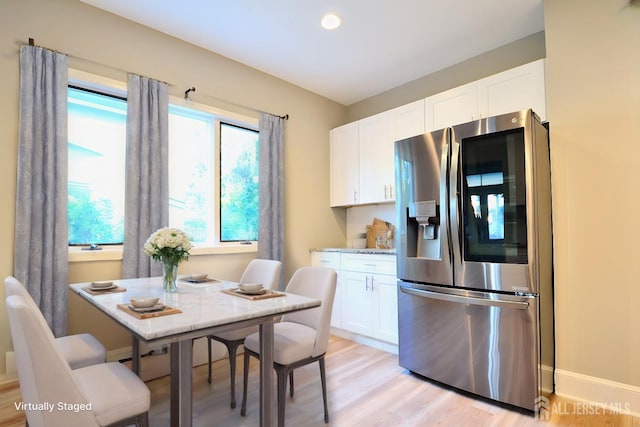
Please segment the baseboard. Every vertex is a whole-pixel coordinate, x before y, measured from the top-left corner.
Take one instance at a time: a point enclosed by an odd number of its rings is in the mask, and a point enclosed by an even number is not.
[[[617,412],[639,417],[640,415],[640,387],[629,385],[560,369],[556,369],[555,376],[555,391],[556,395],[572,400],[585,403],[596,407],[605,408]]]
[[[340,329],[335,328],[331,328],[331,334],[337,336],[341,338],[347,339],[355,342],[361,344],[394,354],[398,355],[398,345],[379,340]]]

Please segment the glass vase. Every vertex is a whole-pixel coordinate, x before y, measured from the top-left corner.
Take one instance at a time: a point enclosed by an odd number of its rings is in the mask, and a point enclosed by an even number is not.
[[[178,264],[169,262],[163,262],[163,287],[165,292],[176,292],[177,290],[176,279],[177,281],[177,272]]]

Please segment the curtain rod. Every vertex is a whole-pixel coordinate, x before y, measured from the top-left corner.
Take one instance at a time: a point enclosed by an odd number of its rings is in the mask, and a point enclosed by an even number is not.
[[[268,112],[244,105],[205,94],[203,96],[212,100],[229,104],[248,110],[260,113],[270,114],[271,115],[285,120],[289,120],[289,114],[279,115]],[[109,68],[113,70],[127,74],[137,74],[129,71],[88,59],[55,50],[57,52],[71,58]],[[28,46],[40,47],[45,48],[42,46],[36,46],[34,38],[28,37]],[[188,96],[189,92],[195,92],[195,87],[190,87],[185,92],[185,100],[190,100]],[[167,82],[162,81],[171,87],[176,87],[176,86]],[[21,45],[24,43],[18,43]],[[44,48],[50,50],[52,49]]]

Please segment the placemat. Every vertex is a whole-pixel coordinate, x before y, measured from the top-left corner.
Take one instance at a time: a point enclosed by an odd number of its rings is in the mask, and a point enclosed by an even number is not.
[[[156,317],[169,315],[174,314],[182,313],[182,311],[176,308],[168,307],[170,306],[165,306],[163,310],[156,311],[152,312],[138,312],[134,311],[129,308],[128,304],[118,304],[117,307],[121,310],[139,319],[146,319]]]
[[[211,282],[220,282],[221,280],[213,278],[208,278],[205,280],[193,280],[185,277],[178,280],[186,282],[193,284],[201,284]]]
[[[231,295],[251,300],[258,300],[270,298],[279,297],[285,296],[285,294],[276,291],[268,290],[264,294],[256,295],[250,295],[244,294],[237,292],[239,288],[234,288],[232,289],[224,289],[220,291],[222,292]]]
[[[126,292],[127,290],[126,288],[118,286],[115,288],[106,290],[96,291],[90,288],[90,286],[86,286],[81,289],[92,295],[97,295],[113,293]]]

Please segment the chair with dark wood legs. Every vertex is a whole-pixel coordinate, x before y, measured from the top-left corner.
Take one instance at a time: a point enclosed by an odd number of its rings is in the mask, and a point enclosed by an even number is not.
[[[286,288],[286,292],[322,300],[321,306],[311,309],[285,315],[281,322],[274,324],[274,366],[277,376],[278,426],[284,426],[285,414],[287,376],[289,379],[290,395],[294,394],[293,370],[317,361],[319,365],[323,397],[325,423],[329,422],[328,404],[327,399],[325,366],[324,359],[328,344],[331,314],[336,287],[337,275],[334,270],[321,267],[303,267],[295,272]],[[247,399],[249,356],[259,358],[259,335],[255,333],[245,338],[245,343],[243,387],[243,397],[241,407],[241,415],[245,417]]]
[[[211,340],[215,340],[225,345],[228,351],[230,367],[230,378],[231,398],[230,405],[232,409],[236,407],[235,379],[236,373],[236,358],[238,347],[244,343],[245,337],[257,332],[257,326],[253,326],[208,336],[208,382],[211,383],[212,379],[212,371],[211,364],[212,360],[211,347]],[[267,289],[273,290],[277,288],[279,283],[282,262],[281,261],[261,259],[253,259],[247,266],[240,280],[241,284],[254,283],[258,283],[263,285]]]

